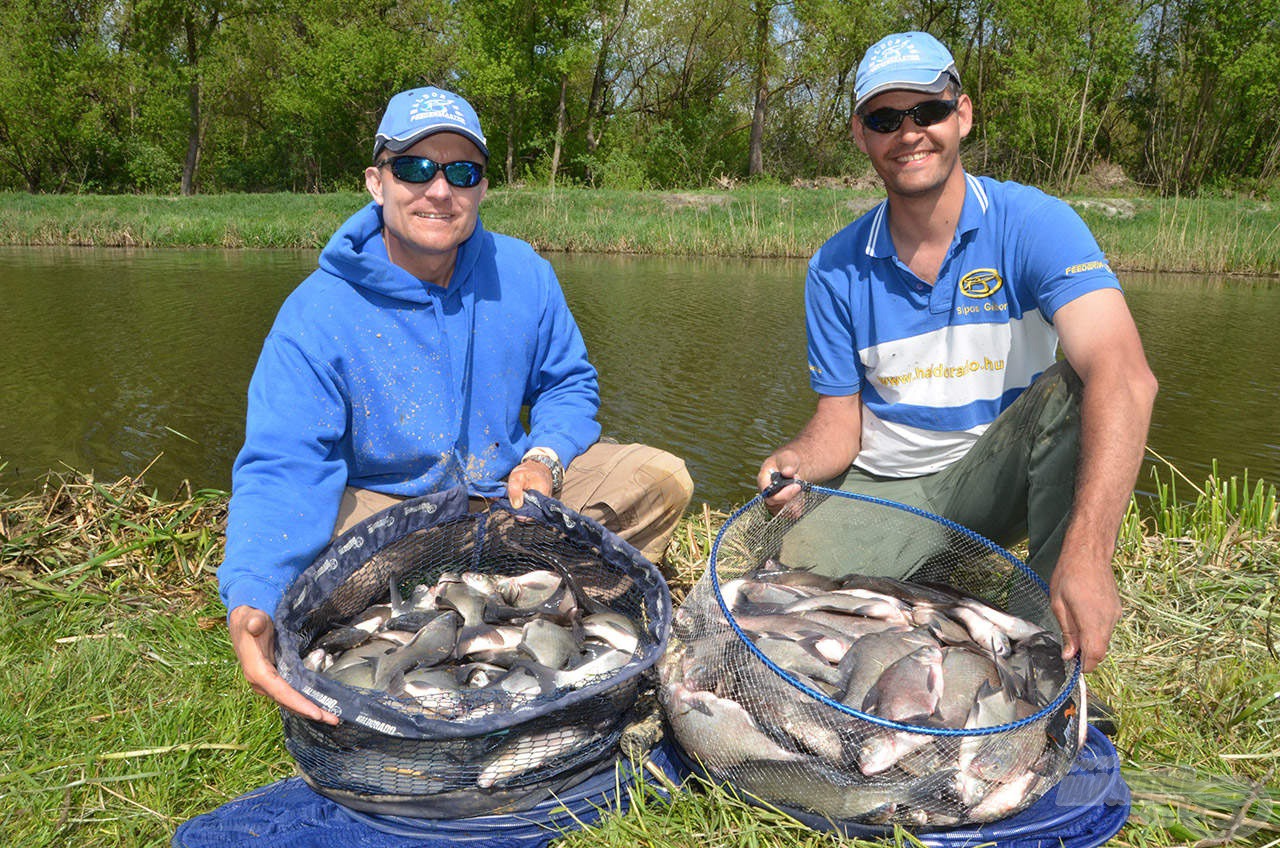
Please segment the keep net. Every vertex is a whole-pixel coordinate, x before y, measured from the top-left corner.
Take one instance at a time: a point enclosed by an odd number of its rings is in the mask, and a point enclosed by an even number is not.
[[[1024,810],[1066,775],[1082,743],[1084,694],[1078,661],[1069,669],[1060,661],[1060,633],[1044,582],[1011,553],[951,521],[907,506],[802,483],[802,492],[774,517],[758,496],[730,518],[717,535],[706,572],[674,615],[672,646],[662,664],[659,696],[675,739],[691,764],[709,778],[758,801],[835,821],[926,829],[993,820]],[[990,633],[964,609],[989,604],[994,618],[1020,638]],[[899,598],[897,606],[874,599],[885,593]]]

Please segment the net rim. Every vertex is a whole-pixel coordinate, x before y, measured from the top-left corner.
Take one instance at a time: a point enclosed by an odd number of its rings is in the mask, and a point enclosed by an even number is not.
[[[737,637],[757,659],[785,683],[823,704],[845,714],[891,730],[940,737],[975,737],[1004,733],[1045,720],[1054,714],[1078,688],[1083,670],[1079,655],[1075,656],[1071,675],[1058,694],[1050,703],[1034,714],[1010,723],[981,728],[964,729],[932,727],[902,723],[871,714],[842,703],[796,679],[766,656],[745,633],[734,618],[723,595],[716,566],[720,545],[726,532],[747,512],[763,505],[765,495],[760,494],[735,511],[719,530],[712,545],[708,565],[714,595],[726,620]],[[797,478],[793,481],[800,485],[805,493],[814,492],[821,495],[832,495],[896,509],[932,520],[964,536],[1006,559],[1045,594],[1049,595],[1049,586],[1043,579],[1009,551],[982,535],[949,519],[912,506],[885,499],[823,487]]]

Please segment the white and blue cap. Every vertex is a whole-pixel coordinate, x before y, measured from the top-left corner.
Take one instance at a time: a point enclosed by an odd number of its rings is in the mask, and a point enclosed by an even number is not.
[[[928,33],[913,31],[886,36],[867,50],[857,68],[855,79],[855,112],[859,114],[867,101],[881,93],[892,90],[907,90],[928,93],[941,93],[953,79],[959,86],[959,75],[952,55],[942,43]]]
[[[487,161],[489,153],[477,114],[470,104],[457,94],[433,86],[402,91],[391,98],[380,122],[375,139],[374,154],[375,161],[384,147],[394,152],[402,152],[422,139],[439,132],[453,132],[465,137],[478,146]]]

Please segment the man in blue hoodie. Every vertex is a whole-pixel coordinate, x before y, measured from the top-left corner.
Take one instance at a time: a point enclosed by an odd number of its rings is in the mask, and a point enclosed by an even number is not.
[[[429,87],[400,92],[391,99],[376,134],[373,165],[364,172],[372,202],[344,223],[321,252],[318,268],[286,299],[266,340],[250,385],[245,443],[234,465],[225,559],[218,574],[233,646],[251,688],[304,717],[335,724],[338,720],[293,689],[274,671],[272,614],[287,586],[337,534],[397,500],[464,484],[474,498],[508,497],[517,508],[529,489],[548,494],[604,524],[653,560],[659,559],[692,494],[692,482],[682,460],[649,446],[599,443],[597,376],[551,266],[524,242],[484,230],[477,214],[488,184],[483,174],[489,153],[474,109],[457,94]],[[527,405],[529,431],[520,418]]]

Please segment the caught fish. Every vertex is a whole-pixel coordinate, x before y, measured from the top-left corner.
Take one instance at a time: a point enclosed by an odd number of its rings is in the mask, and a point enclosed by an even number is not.
[[[666,706],[668,719],[685,748],[696,757],[722,768],[755,760],[774,762],[800,762],[806,760],[803,755],[780,746],[762,731],[752,716],[737,701],[718,697],[711,692],[691,690],[680,683],[668,689]]]
[[[1054,724],[1046,720],[1010,726],[1043,710],[1067,682],[1057,640],[1044,629],[945,586],[863,576],[836,579],[768,561],[750,573],[721,584],[721,596],[737,629],[727,629],[717,603],[705,607],[695,594],[677,613],[679,643],[662,667],[664,704],[675,739],[718,776],[768,802],[794,804],[834,819],[949,827],[1018,809],[1043,788],[1045,763],[1067,751],[1067,741],[1053,741]],[[837,710],[827,699],[894,723],[886,727]],[[937,734],[934,728],[998,732]],[[1074,719],[1067,709],[1059,722],[1064,733]],[[770,662],[769,671],[749,645]]]
[[[475,783],[481,788],[489,788],[519,775],[532,771],[557,758],[582,747],[592,738],[593,734],[584,728],[571,725],[527,734],[504,746],[482,768]]]
[[[442,662],[453,654],[456,644],[458,620],[456,615],[447,612],[439,615],[417,632],[407,644],[384,655],[378,660],[372,688],[385,688],[392,677],[419,666],[429,667]]]

